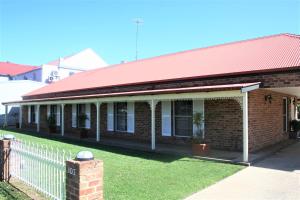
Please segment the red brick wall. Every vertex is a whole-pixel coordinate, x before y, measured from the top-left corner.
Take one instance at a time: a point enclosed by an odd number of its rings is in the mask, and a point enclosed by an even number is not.
[[[210,144],[213,148],[231,150],[242,150],[242,135],[243,131],[242,116],[242,111],[240,103],[236,100],[232,99],[221,99],[217,100],[205,100],[205,132],[206,138]]]
[[[249,147],[250,151],[254,151],[281,141],[288,138],[288,134],[283,132],[282,107],[282,98],[288,95],[273,92],[266,90],[260,89],[249,93]],[[221,99],[217,100],[205,100],[205,129],[206,137],[213,148],[232,150],[242,150],[242,111],[240,103],[233,99]],[[124,138],[134,140],[147,142],[151,142],[151,112],[148,102],[135,102],[135,133],[107,132],[107,103],[102,103],[100,109],[100,128],[102,136],[117,138]],[[190,138],[166,137],[161,136],[161,103],[159,102],[156,107],[156,139],[158,143],[190,144]],[[72,123],[72,105],[65,105],[65,132],[78,136],[78,130],[71,127]],[[96,106],[91,103],[91,128],[89,131],[89,137],[96,137]],[[41,106],[41,128],[47,125],[42,121],[46,120],[46,106]],[[27,119],[27,106],[23,106],[23,124],[28,126]],[[267,94],[271,94],[273,98],[271,104],[265,101],[264,96]],[[33,124],[29,126],[35,128]]]
[[[255,151],[267,146],[278,143],[279,142],[288,139],[288,133],[283,132],[283,97],[291,97],[291,96],[283,94],[261,89],[249,92],[249,151]],[[272,102],[270,103],[265,101],[265,96],[270,94],[272,95]],[[288,113],[290,113],[291,105],[290,107],[290,102],[288,99]],[[288,114],[288,122],[290,122],[290,114]]]

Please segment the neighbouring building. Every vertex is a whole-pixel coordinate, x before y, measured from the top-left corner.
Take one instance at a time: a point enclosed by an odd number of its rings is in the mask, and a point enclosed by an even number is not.
[[[97,68],[106,67],[107,65],[103,59],[95,53],[92,49],[89,48],[72,55],[61,58],[39,66],[32,66],[12,63],[10,62],[0,62],[0,86],[2,92],[7,89],[7,93],[1,92],[0,97],[0,104],[5,98],[5,100],[9,99],[13,101],[16,100],[20,100],[24,94],[41,87],[56,81],[63,79],[72,75],[76,73]],[[8,125],[14,124],[15,118],[18,115],[19,111],[18,107],[8,107]],[[0,105],[0,126],[2,126],[4,122],[4,115],[5,111],[4,106]]]
[[[8,99],[12,101],[17,100],[21,100],[24,94],[41,87],[46,85],[44,83],[38,82],[41,72],[40,67],[34,66],[23,65],[7,62],[0,62],[0,103],[8,100]],[[7,121],[8,125],[15,125],[15,122],[18,118],[19,108],[10,106],[7,111],[9,116]],[[3,126],[4,122],[5,107],[2,105],[0,105],[0,126]],[[27,77],[20,80],[16,79],[16,77]]]
[[[80,73],[24,95],[22,101],[4,103],[4,105],[22,105],[22,114],[20,118],[21,127],[39,132],[48,131],[47,118],[54,115],[56,119],[56,131],[63,136],[77,137],[80,130],[86,130],[89,137],[99,142],[102,138],[117,138],[121,140],[130,140],[143,143],[147,142],[153,150],[161,143],[178,144],[190,144],[196,129],[193,123],[193,114],[199,113],[204,117],[201,127],[206,139],[213,148],[238,151],[242,151],[244,161],[248,161],[248,153],[252,152],[288,139],[290,130],[290,121],[296,118],[296,111],[297,99],[300,95],[300,36],[291,34],[280,34],[191,50],[112,66]]]
[[[42,65],[41,68],[42,68],[41,81],[46,83],[50,83],[63,79],[72,75],[76,73],[85,71],[97,68],[100,68],[108,66],[106,62],[90,48],[88,48],[70,56],[62,57],[58,59]]]

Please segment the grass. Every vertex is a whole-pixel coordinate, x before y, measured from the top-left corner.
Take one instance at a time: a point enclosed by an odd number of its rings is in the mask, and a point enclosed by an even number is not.
[[[30,198],[26,195],[20,191],[9,184],[5,182],[0,182],[0,200],[28,200],[32,199]]]
[[[181,199],[231,175],[243,168],[242,166],[195,159],[190,157],[160,154],[130,150],[120,148],[104,146],[105,145],[87,143],[87,142],[62,138],[47,138],[33,134],[26,134],[10,131],[2,131],[2,132],[14,134],[16,138],[67,150],[70,150],[74,155],[81,150],[88,150],[92,152],[96,158],[104,161],[104,193],[105,199],[116,199],[120,200],[127,199],[135,200],[146,199],[166,199],[170,200],[175,199]]]

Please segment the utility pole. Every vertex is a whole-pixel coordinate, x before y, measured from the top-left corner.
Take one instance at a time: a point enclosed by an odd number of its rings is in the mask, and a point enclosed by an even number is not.
[[[135,20],[134,18],[134,22],[136,25],[136,52],[135,59],[138,60],[138,41],[139,27],[141,25],[144,23],[142,19],[138,18],[136,18]]]

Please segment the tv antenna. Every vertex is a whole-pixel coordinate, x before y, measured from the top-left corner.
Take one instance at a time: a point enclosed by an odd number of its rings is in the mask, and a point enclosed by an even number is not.
[[[134,18],[134,22],[136,25],[136,45],[135,43],[136,47],[136,52],[135,59],[138,60],[138,38],[139,30],[139,26],[143,24],[145,22],[140,18],[136,18],[135,20]]]

